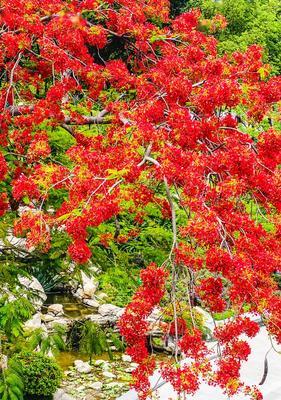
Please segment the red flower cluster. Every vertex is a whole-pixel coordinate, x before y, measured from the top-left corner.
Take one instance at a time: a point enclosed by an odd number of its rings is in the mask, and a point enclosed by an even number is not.
[[[134,372],[134,376],[137,377],[135,388],[139,391],[140,398],[146,399],[150,386],[148,378],[152,373],[155,367],[155,363],[148,355],[146,334],[148,330],[148,323],[146,319],[153,310],[154,307],[158,305],[164,293],[164,285],[167,274],[164,270],[152,262],[141,273],[142,284],[134,296],[131,303],[127,307],[118,324],[121,335],[124,336],[128,346],[127,353],[131,355],[132,359],[136,362],[140,364]]]
[[[8,170],[7,165],[7,164],[4,157],[2,153],[0,151],[0,181],[4,179],[6,175]]]
[[[180,348],[184,353],[187,357],[191,357],[197,360],[207,355],[208,351],[202,337],[202,332],[196,328],[192,328],[194,329],[190,332],[191,331],[186,331],[182,337],[179,342],[179,346]]]
[[[8,199],[6,193],[0,193],[0,217],[2,217],[8,209],[8,204],[9,206]]]
[[[14,229],[15,235],[20,236],[26,236],[26,244],[28,249],[32,250],[37,249],[43,252],[47,252],[50,247],[50,238],[51,240],[50,231],[50,227],[49,225],[50,221],[46,220],[42,212],[39,212],[30,210],[23,213],[21,219],[15,222]]]
[[[68,251],[69,254],[72,259],[79,264],[82,264],[87,262],[90,258],[92,253],[91,252],[86,242],[87,241],[77,239],[69,246]]]
[[[200,297],[204,302],[205,305],[213,312],[221,312],[226,308],[226,303],[222,296],[223,290],[223,284],[221,278],[210,277],[202,280],[200,284],[197,288],[197,292]]]
[[[175,367],[168,365],[163,364],[161,367],[161,375],[166,381],[171,383],[174,389],[179,393],[194,394],[198,390],[199,386],[199,376],[197,371],[191,367],[187,366],[181,367]]]

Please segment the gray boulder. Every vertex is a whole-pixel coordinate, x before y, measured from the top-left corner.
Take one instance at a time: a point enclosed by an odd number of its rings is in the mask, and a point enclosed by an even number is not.
[[[54,400],[75,400],[74,397],[73,397],[68,394],[62,389],[58,389],[56,393],[54,394],[53,399]]]
[[[48,313],[56,316],[62,316],[64,314],[63,305],[61,304],[51,304],[48,308]]]
[[[27,291],[34,295],[33,299],[32,297],[32,302],[34,306],[38,309],[41,308],[42,304],[46,301],[47,297],[42,286],[38,280],[34,277],[19,277],[19,281],[21,285],[27,289]]]
[[[86,373],[86,374],[91,372],[92,370],[92,366],[87,362],[85,362],[81,360],[75,360],[74,363],[75,369],[80,373]]]

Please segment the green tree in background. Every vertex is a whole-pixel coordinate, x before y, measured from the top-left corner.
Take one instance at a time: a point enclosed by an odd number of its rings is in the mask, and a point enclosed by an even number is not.
[[[176,0],[171,2],[172,6],[172,14],[176,15],[183,11],[187,11],[192,8],[200,8],[204,18],[210,18],[217,14],[221,14],[225,16],[228,22],[227,28],[216,35],[220,42],[219,47],[219,52],[232,52],[236,50],[245,50],[246,47],[254,43],[258,44],[264,47],[264,55],[265,61],[270,63],[272,67],[273,73],[278,74],[281,70],[281,0],[221,0],[217,1],[213,0]]]

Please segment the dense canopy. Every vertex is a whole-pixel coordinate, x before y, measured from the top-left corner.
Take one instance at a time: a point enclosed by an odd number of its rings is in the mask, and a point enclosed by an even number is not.
[[[193,360],[183,368],[171,363],[161,365],[162,373],[179,392],[195,393],[201,377],[211,384],[221,385],[230,395],[240,390],[254,399],[261,398],[256,388],[244,387],[238,375],[241,363],[251,351],[241,335],[255,336],[259,326],[243,315],[245,311],[261,315],[271,335],[281,342],[280,297],[273,274],[280,269],[281,251],[281,178],[280,174],[281,152],[280,120],[281,78],[271,75],[270,66],[262,62],[262,49],[254,44],[245,51],[218,56],[217,41],[211,34],[225,28],[227,23],[221,14],[208,19],[202,17],[199,10],[191,10],[171,19],[169,1],[165,0],[81,0],[12,0],[0,0],[1,37],[0,77],[0,216],[14,225],[14,234],[26,238],[28,252],[51,252],[57,233],[67,234],[67,255],[63,250],[59,257],[68,257],[81,267],[94,257],[97,248],[115,242],[119,244],[141,239],[143,224],[158,215],[170,232],[168,257],[157,265],[152,258],[141,272],[141,284],[118,324],[128,346],[128,351],[139,365],[134,373],[136,386],[142,399],[149,396],[149,376],[155,368],[155,360],[147,350],[148,317],[155,307],[162,307],[163,314],[171,302],[173,306],[171,329],[175,338],[177,361],[180,351]],[[233,320],[215,332],[222,354],[214,371],[208,360],[211,355],[195,322],[188,328],[182,322],[177,306],[184,297],[190,314],[197,300],[212,314],[231,308],[234,312]],[[123,233],[117,221],[130,219],[130,229]],[[95,236],[95,228],[103,224],[104,231]],[[113,221],[116,226],[115,232],[105,226]]]

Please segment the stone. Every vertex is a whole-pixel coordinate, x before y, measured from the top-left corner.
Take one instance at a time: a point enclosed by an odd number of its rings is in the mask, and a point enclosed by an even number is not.
[[[53,400],[75,400],[72,396],[68,394],[62,389],[58,389],[54,395],[53,398]]]
[[[108,295],[105,293],[102,292],[98,294],[97,297],[98,299],[102,301],[108,298]]]
[[[24,277],[20,276],[19,279],[20,284],[33,294],[34,294],[34,298],[32,300],[33,305],[37,308],[41,308],[42,304],[46,301],[47,297],[42,286],[38,280],[34,277],[28,278],[30,277]]]
[[[134,367],[129,367],[125,369],[124,372],[128,373],[132,373],[135,369]]]
[[[72,321],[68,319],[64,318],[59,318],[55,317],[54,319],[47,323],[48,327],[52,329],[54,326],[55,325],[57,324],[62,325],[66,330],[72,323]]]
[[[148,322],[152,322],[159,321],[161,319],[161,315],[162,315],[161,311],[158,307],[154,307],[154,308],[150,314],[147,319]]]
[[[64,312],[63,307],[63,305],[61,304],[51,304],[48,308],[47,310],[49,314],[52,314],[56,316],[62,316]]]
[[[53,321],[54,321],[55,317],[54,315],[46,314],[42,314],[42,321],[46,322],[47,323]]]
[[[101,382],[93,382],[95,383],[91,383],[88,387],[94,390],[99,391],[102,389],[103,383]]]
[[[125,383],[117,382],[111,382],[106,385],[107,387],[107,389],[113,389],[119,387],[119,388],[125,385],[123,384]]]
[[[102,316],[108,319],[109,322],[115,323],[121,316],[124,312],[125,309],[114,305],[112,304],[102,304],[98,309],[98,313]]]
[[[82,270],[81,274],[82,282],[82,289],[84,293],[84,298],[92,299],[96,292],[98,288],[99,283],[95,278],[91,277],[88,277]]]
[[[102,364],[102,369],[105,370],[109,370],[111,367],[110,363],[106,361]]]
[[[98,309],[98,308],[100,305],[98,301],[91,299],[85,299],[85,298],[82,300],[83,304],[84,304],[90,307]]]
[[[125,362],[131,362],[132,360],[131,356],[124,354],[122,356],[122,361]]]
[[[1,356],[0,354],[0,371],[2,371],[8,367],[8,357],[6,355],[2,354]]]
[[[98,314],[94,314],[89,316],[86,318],[97,324],[101,326],[106,326],[110,324],[111,320],[106,317],[104,317]]]
[[[40,313],[35,313],[32,318],[29,320],[25,322],[24,327],[27,330],[34,330],[42,327],[42,320],[41,318],[42,314]]]
[[[94,363],[95,366],[101,366],[106,363],[106,361],[101,359],[100,360],[96,360]]]
[[[85,362],[81,360],[75,360],[74,363],[75,369],[80,373],[86,373],[86,374],[91,372],[92,370],[92,366],[87,362]]]
[[[112,379],[116,378],[116,375],[108,371],[105,371],[101,374],[106,378],[112,378]]]

